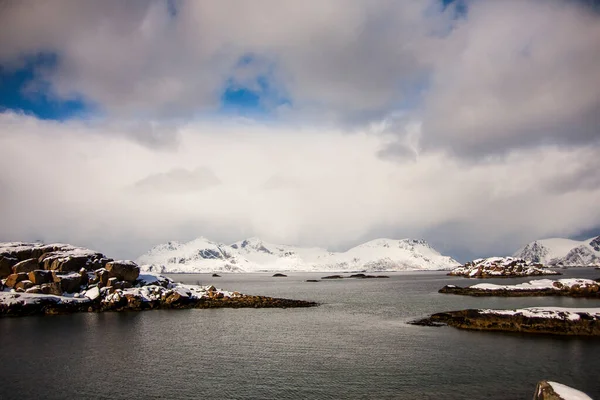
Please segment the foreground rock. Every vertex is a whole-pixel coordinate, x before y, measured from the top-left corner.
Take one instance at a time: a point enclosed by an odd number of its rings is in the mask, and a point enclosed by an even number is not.
[[[460,276],[472,278],[519,277],[529,276],[552,275],[562,275],[558,272],[547,268],[541,264],[535,264],[520,258],[506,257],[492,257],[484,259],[476,259],[452,270],[448,275],[453,276]]]
[[[498,331],[528,333],[562,335],[593,336],[600,336],[600,308],[584,308],[580,309],[551,307],[540,307],[511,310],[472,309],[439,313],[434,314],[427,318],[410,323],[414,325],[434,326],[447,325],[461,329]]]
[[[62,244],[50,245],[20,243],[0,243],[0,264],[4,276],[0,280],[0,317],[66,313],[86,311],[90,312],[181,308],[250,307],[308,307],[317,305],[312,302],[246,295],[219,290],[211,286],[186,285],[174,283],[171,279],[155,274],[140,275],[140,268],[135,262],[126,260],[115,261],[93,251]]]
[[[558,280],[540,279],[524,283],[512,285],[479,284],[466,287],[461,287],[453,285],[447,285],[438,291],[440,293],[475,296],[491,296],[512,297],[535,296],[562,296],[588,298],[600,298],[600,283],[596,281],[587,279],[564,279]]]
[[[593,400],[588,395],[580,391],[559,383],[550,381],[543,380],[538,383],[533,400]]]
[[[71,313],[75,312],[136,311],[159,309],[212,308],[270,308],[309,307],[318,305],[313,302],[247,295],[217,289],[213,286],[186,285],[175,283],[171,279],[158,275],[146,274],[141,276],[134,287],[126,288],[119,287],[115,284],[101,288],[97,285],[93,285],[77,293],[70,295],[63,293],[59,295],[49,294],[6,292],[0,292],[0,317]]]

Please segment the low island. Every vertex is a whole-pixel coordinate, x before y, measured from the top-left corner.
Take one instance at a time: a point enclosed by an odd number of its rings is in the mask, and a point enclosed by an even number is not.
[[[111,259],[100,253],[66,244],[15,243],[0,243],[0,317],[86,312],[195,308],[266,308],[309,307],[318,305],[314,302],[248,295],[221,290],[211,286],[187,285],[176,283],[171,279],[157,274],[140,274],[140,267],[132,261]]]
[[[600,282],[588,279],[562,279],[558,280],[544,279],[540,279],[513,285],[498,285],[485,283],[464,287],[453,285],[447,285],[440,289],[439,293],[475,296],[525,297],[542,296],[561,296],[585,298],[600,298]]]
[[[532,263],[521,258],[507,257],[491,257],[483,259],[477,259],[467,263],[454,269],[447,274],[450,276],[459,276],[469,278],[504,278],[548,275],[561,275],[561,273],[550,269],[539,263]]]
[[[583,336],[600,336],[600,308],[571,308],[549,307],[536,307],[510,310],[472,309],[445,312],[433,314],[427,318],[411,322],[413,325],[436,326],[446,325],[461,329],[488,331],[497,331],[542,334]]]

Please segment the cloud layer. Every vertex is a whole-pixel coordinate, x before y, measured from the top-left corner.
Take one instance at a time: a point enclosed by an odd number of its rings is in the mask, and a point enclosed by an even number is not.
[[[348,135],[340,130],[302,130],[243,123],[221,124],[191,123],[179,128],[179,147],[165,151],[142,145],[103,126],[92,127],[77,122],[55,123],[15,114],[1,114],[0,123],[1,171],[12,171],[2,176],[0,187],[2,197],[0,240],[23,239],[61,240],[89,245],[126,257],[138,256],[152,245],[169,240],[185,240],[201,235],[228,242],[255,235],[275,242],[343,248],[377,236],[426,237],[442,249],[460,257],[465,248],[476,254],[510,252],[530,239],[552,235],[573,235],[600,225],[600,211],[594,206],[600,199],[598,168],[587,168],[598,163],[594,149],[549,147],[516,151],[507,156],[477,164],[461,161],[438,151],[419,156],[417,160],[398,163],[383,159],[377,153],[387,145],[384,137],[364,132]],[[587,175],[578,186],[569,184],[574,176]]]

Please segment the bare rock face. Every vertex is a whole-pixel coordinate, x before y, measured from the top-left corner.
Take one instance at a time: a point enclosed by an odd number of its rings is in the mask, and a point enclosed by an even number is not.
[[[119,281],[123,281],[134,282],[139,277],[140,270],[137,264],[132,261],[111,261],[106,264],[105,268],[109,273],[110,278],[116,277]]]
[[[42,293],[45,294],[58,295],[58,296],[62,295],[62,292],[60,282],[50,282],[52,283],[42,284],[40,288]]]
[[[18,259],[16,257],[6,256],[0,256],[0,279],[2,279],[6,278],[13,273],[12,271],[12,267],[16,264],[18,263]]]
[[[43,285],[41,284],[52,282],[52,273],[53,272],[49,271],[38,270],[40,269],[29,272],[27,275],[28,276],[30,281],[35,285]]]
[[[13,287],[16,289],[20,289],[24,291],[34,286],[34,283],[29,280],[24,280],[19,282]]]
[[[22,261],[19,262],[12,267],[13,273],[18,273],[23,272],[28,273],[37,269],[40,269],[38,262],[36,258],[32,258]]]
[[[28,274],[26,273],[16,273],[18,274],[13,274],[9,275],[6,279],[5,285],[10,288],[14,288],[17,283],[21,281],[29,279],[28,278]]]

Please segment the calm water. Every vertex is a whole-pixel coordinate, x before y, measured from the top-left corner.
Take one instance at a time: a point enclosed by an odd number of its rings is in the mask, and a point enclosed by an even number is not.
[[[321,274],[289,274],[289,278],[272,278],[271,274],[210,276],[205,274],[172,276],[177,280],[191,283],[212,284],[225,289],[282,297],[313,300],[323,303],[321,307],[305,309],[190,310],[68,315],[64,316],[0,319],[0,399],[35,398],[55,399],[72,398],[109,399],[158,398],[303,399],[372,398],[385,399],[531,399],[537,380],[549,379],[573,386],[600,400],[600,340],[461,331],[455,329],[410,326],[406,321],[435,312],[473,307],[507,308],[548,305],[587,307],[600,307],[600,301],[562,298],[476,298],[438,294],[436,290],[449,283],[465,285],[473,282],[436,273],[395,273],[390,279],[327,281],[308,283],[304,279],[319,278]],[[566,276],[599,277],[600,270],[569,270]],[[527,279],[510,279],[501,282],[520,282]]]

